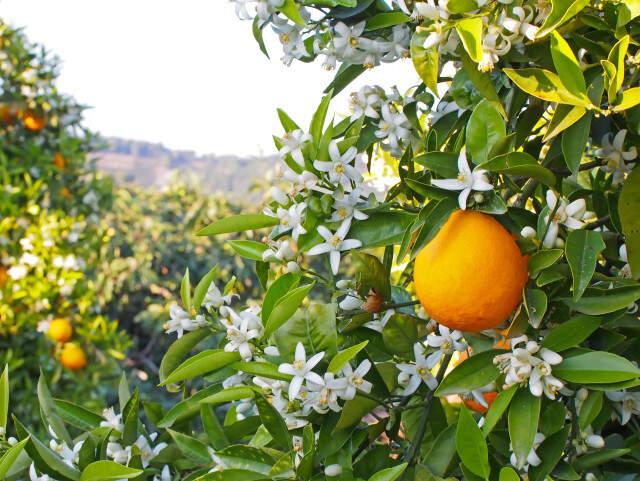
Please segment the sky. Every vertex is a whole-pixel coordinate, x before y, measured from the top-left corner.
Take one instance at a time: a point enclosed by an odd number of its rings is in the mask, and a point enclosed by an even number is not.
[[[307,125],[326,85],[331,81],[333,73],[324,71],[318,62],[311,64],[296,63],[286,68],[280,61],[280,46],[272,32],[264,32],[272,60],[260,53],[251,32],[251,22],[238,20],[231,2],[222,0],[0,0],[0,17],[17,26],[22,26],[31,40],[42,43],[63,61],[58,87],[92,109],[86,112],[86,125],[104,135],[162,143],[169,148],[191,150],[201,153],[256,155],[273,153],[272,134],[282,134],[275,108],[282,108],[301,125]],[[365,84],[397,85],[403,90],[418,81],[409,59],[382,66],[366,73],[334,101],[334,112],[343,113],[348,111],[347,94]]]

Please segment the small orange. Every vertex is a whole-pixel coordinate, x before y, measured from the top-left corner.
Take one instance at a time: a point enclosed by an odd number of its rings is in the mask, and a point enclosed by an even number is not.
[[[7,283],[8,277],[8,272],[5,266],[0,265],[0,288],[5,287],[3,286]]]
[[[417,295],[427,313],[436,321],[450,328],[471,332],[493,328],[505,321],[521,301],[523,288],[528,278],[528,258],[522,255],[513,237],[500,223],[491,216],[475,211],[456,210],[450,217],[435,237],[416,257],[414,272],[414,281]]]
[[[63,366],[74,371],[79,370],[85,367],[87,363],[86,355],[81,347],[76,344],[72,343],[66,343],[62,349],[61,358],[61,362]]]
[[[62,170],[64,169],[66,165],[66,161],[64,157],[60,152],[56,152],[54,156],[54,165],[60,169]]]
[[[464,401],[465,405],[469,408],[479,413],[485,413],[494,401],[498,393],[494,391],[492,392],[483,393],[483,396],[488,406],[489,407],[485,407],[474,399],[468,399]]]
[[[29,130],[35,132],[39,131],[43,129],[45,125],[45,118],[39,115],[33,111],[28,111],[23,114],[22,120],[25,127]]]
[[[49,337],[56,342],[65,343],[71,339],[73,333],[73,329],[71,323],[67,319],[61,318],[56,319],[52,320],[49,326],[48,333]]]

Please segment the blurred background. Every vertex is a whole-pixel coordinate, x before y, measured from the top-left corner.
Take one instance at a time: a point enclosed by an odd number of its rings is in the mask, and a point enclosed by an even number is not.
[[[275,108],[282,107],[299,123],[306,125],[332,75],[317,64],[281,65],[278,39],[265,35],[272,59],[265,58],[251,36],[251,23],[236,20],[233,3],[216,0],[160,1],[0,0],[0,364],[9,363],[16,414],[30,426],[39,414],[33,402],[19,402],[32,396],[40,369],[49,377],[53,392],[91,407],[117,395],[116,386],[123,367],[130,381],[150,393],[157,382],[158,366],[169,341],[162,328],[186,267],[197,281],[217,262],[220,287],[237,277],[236,289],[244,298],[256,294],[257,284],[253,265],[232,254],[219,238],[199,238],[193,233],[203,226],[230,213],[258,211],[277,160],[271,137],[280,134]],[[397,62],[384,69],[365,73],[353,87],[374,83],[389,86],[404,78],[406,88],[415,77],[410,62]],[[348,92],[341,93],[333,104],[337,115],[348,113]],[[155,402],[171,402],[162,396]]]

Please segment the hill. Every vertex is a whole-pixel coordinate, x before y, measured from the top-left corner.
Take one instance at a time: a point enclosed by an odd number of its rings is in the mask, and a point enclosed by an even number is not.
[[[211,193],[221,193],[228,197],[239,198],[247,194],[254,182],[264,179],[266,175],[276,164],[276,156],[241,157],[233,155],[218,155],[214,154],[198,155],[194,151],[171,150],[161,144],[117,138],[106,138],[106,147],[94,156],[98,169],[113,177],[117,181],[123,183],[134,183],[142,186],[161,188],[170,183],[171,179],[176,176],[185,181],[197,183]]]

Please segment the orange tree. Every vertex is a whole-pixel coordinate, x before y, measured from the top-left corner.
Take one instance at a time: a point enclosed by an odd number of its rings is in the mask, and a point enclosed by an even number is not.
[[[72,99],[62,94],[56,89],[57,62],[40,47],[29,43],[21,32],[4,23],[0,22],[0,200],[0,358],[13,368],[14,394],[17,399],[16,413],[28,419],[35,418],[37,407],[28,401],[40,368],[56,378],[56,393],[69,392],[75,400],[90,401],[90,391],[101,397],[105,393],[93,387],[114,373],[115,359],[123,356],[126,340],[117,330],[117,324],[102,315],[96,294],[95,275],[101,247],[106,239],[99,212],[110,203],[111,183],[95,176],[85,156],[95,145],[95,137],[81,125],[83,108]],[[87,358],[91,361],[90,367],[83,370]]]
[[[172,480],[300,479],[305,480],[622,480],[635,479],[640,463],[640,382],[637,303],[640,296],[640,172],[636,166],[640,93],[637,62],[638,2],[570,0],[494,2],[463,0],[417,2],[358,0],[236,0],[237,15],[253,19],[253,33],[263,50],[262,30],[274,30],[282,44],[285,63],[323,56],[326,68],[341,66],[306,129],[280,110],[283,133],[274,138],[284,164],[284,188],[274,185],[262,212],[221,217],[198,233],[215,237],[248,230],[264,233],[263,239],[226,241],[237,254],[253,261],[264,292],[257,300],[237,300],[214,268],[194,285],[187,271],[180,286],[181,305],[172,306],[165,330],[176,337],[160,364],[160,384],[179,397],[170,410],[148,405],[141,423],[138,416],[139,397],[121,384],[121,415],[110,409],[81,427],[72,404],[51,402],[43,379],[39,391],[42,410],[52,429],[52,451],[16,421],[17,438],[6,442],[1,468],[17,476],[29,470],[33,479],[91,479],[103,477]],[[417,73],[415,87],[406,92],[369,85],[351,95],[352,115],[343,119],[328,116],[332,97],[365,69],[410,56]]]

